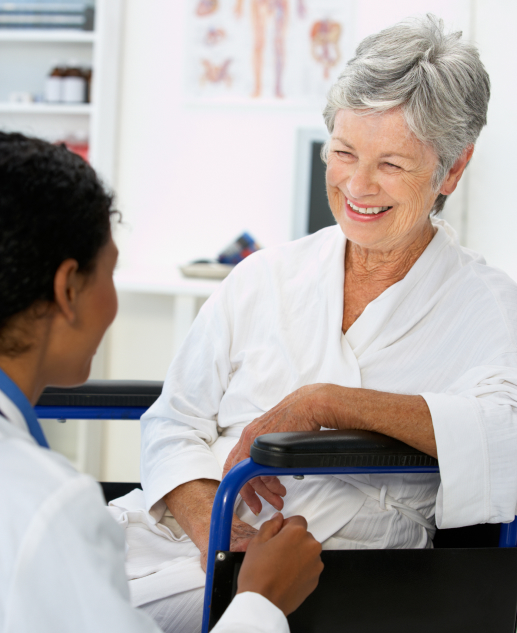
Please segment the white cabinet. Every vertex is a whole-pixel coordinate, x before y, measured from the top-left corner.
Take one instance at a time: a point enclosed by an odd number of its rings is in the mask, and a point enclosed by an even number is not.
[[[117,133],[117,121],[120,47],[122,20],[122,0],[97,0],[95,4],[95,31],[36,29],[0,29],[0,129],[7,131],[18,131],[55,141],[79,133],[88,137],[90,161],[107,183],[113,184],[115,142]],[[41,99],[44,93],[45,80],[55,62],[67,62],[73,58],[81,65],[93,68],[91,103],[79,104],[50,104],[42,102],[22,103],[9,102],[12,95],[28,93]]]
[[[89,138],[89,161],[108,185],[113,186],[118,116],[119,68],[123,2],[119,0],[95,0],[95,31],[35,29],[0,29],[0,128],[4,131],[17,131],[54,141],[79,132]],[[101,467],[102,421],[71,420],[63,424],[53,420],[41,422],[52,448],[66,455],[78,470],[99,476]],[[9,100],[13,93],[43,96],[46,77],[55,62],[66,62],[71,59],[77,60],[80,64],[93,69],[91,92],[91,103],[77,104],[51,104],[42,102],[14,103]],[[101,346],[92,368],[92,378],[104,378],[103,348]]]

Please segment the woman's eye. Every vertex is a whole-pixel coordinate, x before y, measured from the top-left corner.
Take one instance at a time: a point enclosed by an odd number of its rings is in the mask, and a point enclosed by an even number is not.
[[[350,157],[353,155],[349,152],[338,150],[337,150],[336,153],[341,156],[346,157]]]
[[[396,169],[400,169],[400,166],[391,163],[385,162],[387,163],[384,163],[387,167]]]

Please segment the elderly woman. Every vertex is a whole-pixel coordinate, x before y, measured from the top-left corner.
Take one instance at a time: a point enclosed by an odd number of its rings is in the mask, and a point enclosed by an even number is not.
[[[337,225],[300,240],[259,252],[241,263],[204,306],[167,374],[163,394],[142,419],[142,471],[145,502],[135,494],[118,502],[121,520],[126,523],[129,546],[127,565],[135,603],[156,617],[164,629],[179,616],[194,629],[199,625],[199,610],[212,502],[223,472],[247,455],[255,436],[269,432],[356,428],[385,433],[439,458],[442,475],[380,475],[256,480],[243,489],[234,522],[231,547],[243,550],[258,527],[278,509],[304,515],[314,536],[327,548],[431,548],[435,522],[441,527],[513,520],[517,498],[517,286],[503,273],[488,267],[480,256],[460,246],[452,228],[434,217],[455,189],[473,153],[474,144],[486,120],[490,81],[475,48],[461,40],[461,33],[445,34],[441,22],[429,15],[425,19],[404,22],[365,39],[330,92],[324,116],[331,136],[325,148],[328,197]],[[189,581],[174,583],[175,569],[190,569]]]

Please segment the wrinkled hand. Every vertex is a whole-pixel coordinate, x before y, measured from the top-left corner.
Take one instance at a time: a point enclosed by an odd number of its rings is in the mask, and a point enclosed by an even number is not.
[[[249,543],[258,532],[257,530],[248,524],[242,521],[235,514],[233,518],[230,545],[230,551],[235,552],[246,552]],[[208,549],[208,542],[209,538],[207,534],[200,548],[201,555],[201,567],[206,573]]]
[[[234,514],[232,525],[230,547],[230,551],[235,552],[243,552],[247,551],[248,546],[251,540],[255,537],[258,532],[257,530],[248,524],[242,521]]]
[[[261,594],[283,611],[286,616],[293,612],[317,586],[323,566],[320,556],[322,547],[307,530],[307,522],[302,516],[296,516],[285,520],[278,512],[273,518],[262,525],[257,535],[251,540],[239,574],[237,594],[249,591]]]
[[[257,436],[271,433],[298,431],[313,431],[332,424],[331,413],[326,405],[330,399],[329,391],[334,385],[316,384],[302,387],[288,396],[272,409],[245,427],[238,443],[230,453],[226,461],[223,472],[223,476],[237,463],[249,457],[251,446]],[[283,506],[283,497],[286,493],[285,488],[276,477],[259,477],[249,481],[240,492],[243,499],[252,511],[258,515],[262,509],[262,504],[258,496],[259,495],[268,502],[277,510],[281,510]]]

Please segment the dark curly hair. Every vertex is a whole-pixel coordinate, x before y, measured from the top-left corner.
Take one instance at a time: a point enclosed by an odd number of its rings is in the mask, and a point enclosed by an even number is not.
[[[45,306],[54,301],[54,278],[57,270],[65,259],[72,258],[78,262],[78,270],[86,275],[93,271],[99,250],[108,243],[110,237],[113,196],[106,191],[93,169],[81,158],[62,145],[54,145],[39,139],[26,137],[20,133],[0,133],[0,354],[16,355],[27,348],[12,335],[10,325],[14,317],[38,305]]]

